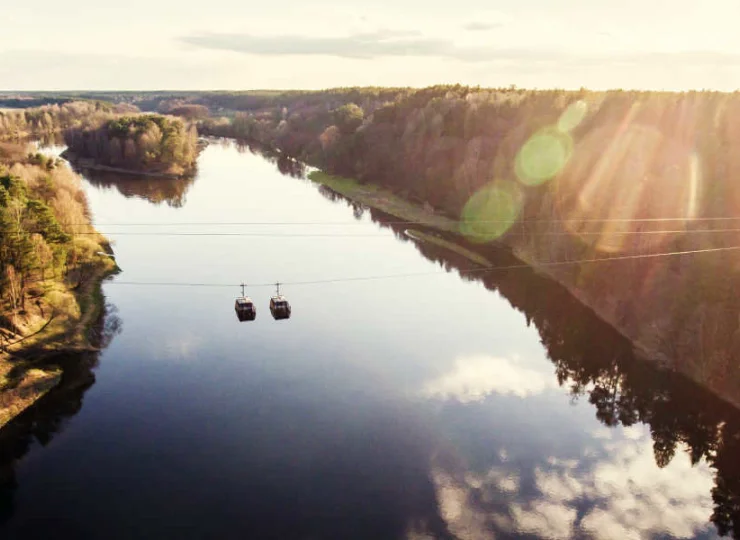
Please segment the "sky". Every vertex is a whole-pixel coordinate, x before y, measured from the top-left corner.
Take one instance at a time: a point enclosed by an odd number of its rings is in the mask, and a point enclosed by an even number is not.
[[[424,0],[374,0],[250,2],[243,0],[215,0],[191,3],[180,0],[130,0],[121,3],[102,0],[9,1],[3,8],[3,31],[0,35],[0,90],[112,90],[322,88],[341,86],[419,86],[454,83],[497,87],[513,85],[530,88],[575,88],[714,89],[730,91],[740,88],[740,3],[736,0],[619,0],[458,0],[451,2]]]

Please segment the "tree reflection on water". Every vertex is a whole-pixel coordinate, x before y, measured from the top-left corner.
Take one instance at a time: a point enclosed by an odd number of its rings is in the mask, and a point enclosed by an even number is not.
[[[85,172],[85,178],[93,185],[97,187],[114,188],[127,198],[136,197],[146,200],[156,205],[164,203],[173,208],[180,208],[185,204],[187,191],[192,187],[196,176],[178,178],[142,176],[127,174],[89,170]]]

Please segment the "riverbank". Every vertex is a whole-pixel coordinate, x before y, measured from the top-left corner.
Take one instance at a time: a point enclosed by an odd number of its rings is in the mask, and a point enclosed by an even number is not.
[[[418,225],[428,227],[453,236],[460,236],[460,244],[445,238],[415,230],[407,231],[407,235],[416,241],[430,243],[460,255],[479,266],[491,266],[484,255],[463,245],[468,243],[460,232],[456,221],[436,213],[420,204],[413,203],[390,191],[375,185],[363,184],[355,180],[333,176],[319,171],[315,171],[309,174],[309,179],[332,190],[348,199]],[[679,372],[703,386],[735,407],[740,409],[740,398],[732,394],[719,390],[710,382],[697,376],[694,369],[681,369],[681,366],[676,367],[662,349],[660,340],[656,339],[651,343],[639,338],[646,333],[630,331],[629,318],[615,316],[620,311],[613,305],[613,301],[600,303],[578,287],[578,283],[574,283],[562,266],[539,265],[536,260],[528,255],[525,247],[507,244],[499,241],[489,245],[504,249],[536,272],[561,285],[577,300],[592,311],[597,317],[614,329],[631,343],[637,356],[661,368]]]
[[[73,286],[68,283],[50,280],[37,285],[43,296],[36,298],[23,315],[16,318],[16,326],[23,331],[23,335],[14,335],[15,339],[5,345],[0,355],[0,429],[44,396],[62,380],[62,368],[47,362],[48,357],[62,354],[98,350],[91,342],[91,329],[103,311],[105,300],[101,289],[102,283],[106,278],[119,272],[119,268],[110,254],[100,254],[94,268],[86,277],[84,281]],[[9,337],[6,331],[3,337]]]
[[[353,201],[375,208],[403,220],[434,228],[441,231],[457,233],[458,229],[457,222],[445,216],[434,212],[431,207],[409,201],[387,189],[371,184],[364,184],[352,179],[330,175],[321,171],[313,171],[307,176],[310,180],[323,185]]]
[[[434,245],[441,248],[452,252],[463,257],[469,261],[474,263],[484,268],[493,266],[493,263],[480,254],[455,243],[435,235],[412,229],[407,229],[405,232],[408,237],[419,242],[423,242]]]
[[[60,161],[29,152],[27,148],[17,145],[0,158],[0,192],[4,197],[4,204],[0,205],[0,250],[3,254],[2,277],[0,281],[0,428],[60,383],[62,371],[49,356],[94,349],[94,336],[91,330],[99,321],[105,306],[100,284],[107,277],[119,271],[109,241],[93,227],[80,177]]]
[[[68,150],[66,150],[59,156],[68,161],[77,168],[85,170],[91,170],[105,172],[110,172],[134,176],[141,176],[168,179],[181,179],[187,177],[187,174],[177,174],[161,172],[154,172],[137,170],[103,165],[95,163],[94,159],[86,158],[81,158]]]

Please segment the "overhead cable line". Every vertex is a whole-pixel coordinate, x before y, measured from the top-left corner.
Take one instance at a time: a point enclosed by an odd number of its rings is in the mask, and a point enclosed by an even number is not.
[[[307,221],[287,222],[277,221],[267,222],[259,221],[233,222],[203,222],[199,221],[185,222],[104,222],[92,224],[96,226],[149,226],[153,227],[176,226],[330,226],[363,225],[374,223],[358,220],[351,221]],[[530,219],[516,220],[515,224],[537,223],[541,224],[574,223],[604,223],[681,222],[732,221],[740,221],[740,217],[721,216],[723,217],[675,217],[653,218],[606,218],[566,219]],[[480,219],[454,220],[446,218],[450,225],[481,224],[489,223],[493,224],[512,223],[511,220],[492,220]],[[433,225],[434,219],[427,220],[405,220],[377,221],[381,225]],[[68,223],[67,226],[89,226],[91,223]]]
[[[726,247],[630,255],[574,260],[552,261],[536,261],[529,264],[522,264],[499,266],[490,266],[467,270],[458,270],[462,274],[483,274],[496,271],[528,268],[533,270],[538,267],[549,266],[560,266],[599,263],[652,258],[660,258],[694,254],[725,252],[740,250],[740,246]],[[302,281],[281,281],[281,285],[297,286],[362,281],[417,277],[436,275],[444,275],[449,272],[423,272],[366,276]],[[238,287],[238,284],[195,282],[156,282],[134,281],[114,281],[107,282],[112,285],[168,286],[197,287]],[[267,283],[247,284],[249,288],[262,287],[273,287],[276,283]]]
[[[266,232],[262,233],[246,232],[168,232],[164,231],[144,232],[110,231],[104,231],[100,234],[131,236],[234,236],[279,238],[280,237],[373,237],[380,238],[386,236],[381,234],[361,233],[356,234],[330,233],[274,233]],[[656,234],[702,234],[725,233],[740,233],[740,228],[726,228],[722,229],[684,229],[650,230],[610,231],[548,231],[531,233],[524,231],[508,231],[500,236],[524,236],[528,237],[545,236],[598,236]],[[468,236],[475,237],[477,232],[472,232]],[[482,230],[479,234],[486,235],[486,231]],[[95,233],[78,233],[82,234],[97,234]]]
[[[208,237],[230,236],[237,237],[298,238],[316,237],[321,238],[333,237],[356,238],[385,238],[382,230],[372,233],[304,233],[244,232],[188,232],[154,231],[139,232],[123,231],[103,231],[66,232],[71,236],[96,236],[100,235],[131,236],[150,236],[173,237],[183,236]],[[678,234],[684,235],[699,234],[740,233],[740,228],[725,228],[721,229],[664,229],[652,230],[569,231],[547,231],[541,232],[511,231],[501,234],[502,237],[527,237],[592,236],[614,236],[655,235]],[[37,230],[25,230],[21,231],[0,231],[0,235],[41,234],[47,231]],[[463,236],[476,237],[476,231],[466,235],[465,233],[457,232]],[[487,231],[483,230],[477,233],[484,237]]]

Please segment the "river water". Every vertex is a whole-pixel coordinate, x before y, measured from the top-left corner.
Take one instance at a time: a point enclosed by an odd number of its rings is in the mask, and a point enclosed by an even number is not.
[[[712,538],[738,524],[739,414],[680,377],[658,372],[633,358],[629,345],[553,284],[525,270],[460,276],[474,264],[404,237],[402,226],[392,226],[301,178],[301,168],[284,160],[269,159],[228,142],[214,141],[202,152],[195,180],[161,180],[93,175],[84,182],[96,225],[111,238],[122,273],[103,286],[109,309],[102,327],[103,352],[67,359],[64,384],[0,433],[0,538],[179,538],[383,539],[540,537],[545,538]],[[270,283],[280,280],[294,310],[291,320],[274,321],[269,314]],[[242,282],[259,307],[256,321],[239,323],[232,308]]]

